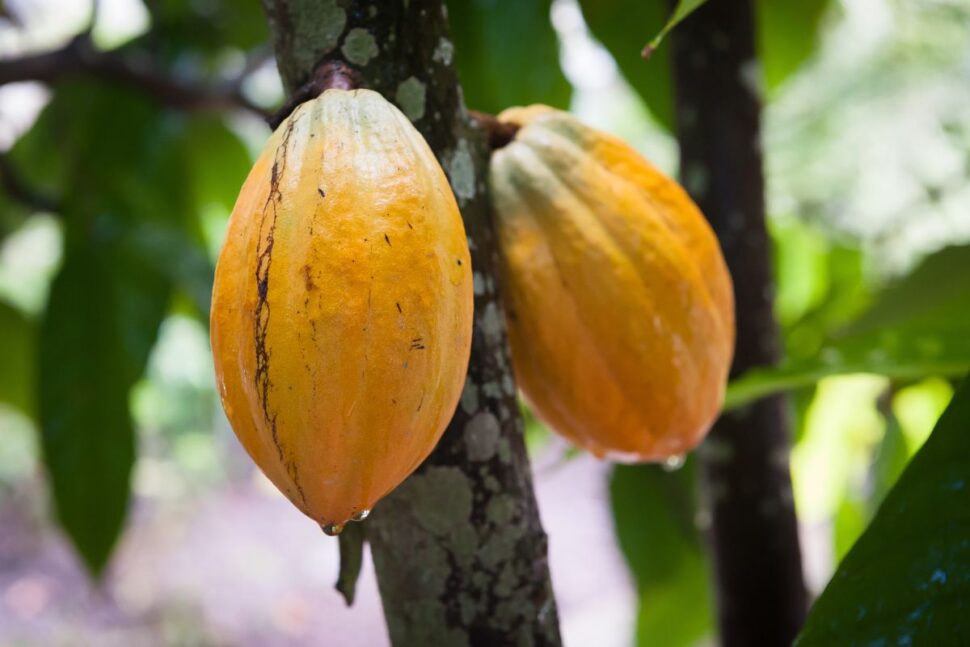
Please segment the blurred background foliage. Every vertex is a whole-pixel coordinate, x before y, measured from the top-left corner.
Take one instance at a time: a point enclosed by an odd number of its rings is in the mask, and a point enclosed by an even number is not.
[[[135,81],[93,69],[55,68],[44,84],[11,77],[7,62],[0,65],[0,326],[3,360],[0,366],[0,519],[11,505],[34,533],[47,531],[55,516],[91,572],[102,573],[129,518],[149,514],[160,501],[179,502],[256,477],[228,430],[215,394],[206,328],[213,263],[238,189],[268,132],[260,116],[283,100],[259,3],[221,0],[105,0],[92,21],[89,5],[55,0],[7,0],[3,5],[0,45],[4,60],[69,47],[79,32],[89,60],[111,60],[137,72]],[[728,387],[728,407],[740,407],[762,394],[788,390],[797,435],[791,462],[810,587],[817,593],[858,538],[951,399],[954,379],[970,367],[970,114],[969,0],[757,0],[758,56],[745,81],[766,100],[762,141],[774,248],[776,310],[786,348],[783,363],[744,374]],[[668,172],[676,169],[669,49],[663,42],[646,61],[640,53],[669,17],[662,0],[447,0],[455,44],[442,52],[455,57],[469,107],[494,112],[511,105],[539,102],[573,110],[583,120],[627,139]],[[709,519],[697,494],[694,460],[689,458],[661,466],[615,467],[608,483],[618,545],[626,558],[638,597],[635,634],[639,645],[691,645],[710,637],[713,627],[708,560],[701,535]],[[534,455],[572,456],[526,411],[529,448]]]

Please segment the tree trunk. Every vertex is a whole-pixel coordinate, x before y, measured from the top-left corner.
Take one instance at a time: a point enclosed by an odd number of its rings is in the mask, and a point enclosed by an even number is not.
[[[774,317],[769,242],[765,226],[764,185],[761,154],[759,85],[751,0],[711,0],[672,31],[678,138],[681,151],[681,175],[686,187],[711,222],[720,240],[735,284],[738,334],[732,377],[756,366],[772,364],[778,359],[778,333]],[[789,471],[789,427],[784,399],[777,395],[721,417],[700,452],[706,497],[712,513],[711,531],[722,642],[726,647],[756,645],[790,645],[803,622],[807,606]]]
[[[367,525],[390,638],[395,645],[560,645],[557,611],[549,578],[546,537],[540,525],[509,361],[502,307],[496,292],[494,239],[490,223],[486,175],[489,151],[483,132],[468,120],[454,66],[446,12],[440,0],[388,0],[378,3],[342,0],[264,0],[281,76],[289,93],[303,84],[322,61],[344,61],[357,72],[364,86],[378,91],[401,108],[428,141],[449,178],[462,211],[472,255],[475,292],[475,324],[470,369],[458,411],[433,454],[411,478],[377,506]]]

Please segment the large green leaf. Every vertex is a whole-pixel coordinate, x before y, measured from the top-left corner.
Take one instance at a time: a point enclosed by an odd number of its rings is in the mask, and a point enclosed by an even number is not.
[[[29,416],[34,414],[34,396],[35,374],[34,370],[35,352],[35,325],[21,311],[7,303],[0,301],[0,337],[2,341],[2,370],[0,370],[0,402],[13,406]]]
[[[772,393],[809,384],[829,375],[861,372],[881,374],[889,377],[910,379],[933,375],[962,375],[970,366],[970,321],[965,314],[970,311],[970,283],[954,279],[970,273],[970,245],[946,248],[926,258],[913,272],[886,287],[877,294],[868,308],[851,323],[832,333],[816,348],[810,348],[811,353],[784,361],[778,367],[754,369],[732,381],[728,388],[725,406],[731,409]]]
[[[642,59],[641,53],[649,37],[662,29],[668,16],[667,3],[663,0],[579,0],[584,17],[591,32],[611,53],[625,79],[643,99],[651,113],[667,130],[674,130],[674,108],[669,47],[660,47],[646,60]]]
[[[207,313],[212,272],[199,219],[199,211],[208,201],[231,205],[248,169],[248,155],[238,138],[221,121],[211,117],[190,117],[162,110],[142,94],[127,89],[91,82],[62,84],[31,130],[16,145],[11,156],[29,173],[30,183],[63,198],[65,208],[71,210],[73,219],[110,215],[110,222],[126,240],[126,244],[155,266],[156,271],[178,281],[201,313]],[[68,228],[68,236],[83,226]]]
[[[40,334],[38,398],[42,445],[58,517],[82,557],[94,574],[101,571],[123,525],[129,494],[129,477],[134,458],[134,437],[128,406],[128,391],[143,370],[168,303],[169,283],[115,243],[77,245],[68,250],[62,269],[52,285],[49,303]]]
[[[444,61],[454,56],[467,104],[470,108],[495,113],[512,106],[542,103],[561,108],[568,107],[571,88],[560,69],[558,41],[550,21],[550,0],[448,0],[449,21],[454,44],[440,42],[434,55]]]
[[[640,596],[637,627],[637,644],[642,647],[655,646],[673,647],[693,645],[710,633],[713,627],[708,568],[700,534],[695,525],[697,507],[695,487],[696,479],[694,460],[690,457],[682,468],[669,472],[658,466],[615,466],[610,485],[610,490],[618,541],[637,583]]]
[[[811,612],[796,645],[953,645],[964,644],[970,635],[970,615],[967,606],[970,599],[970,497],[970,380],[964,380],[927,442],[910,463],[883,502],[871,524],[849,552]]]
[[[38,413],[45,459],[59,520],[91,570],[97,574],[104,566],[122,527],[129,495],[129,478],[134,456],[134,433],[129,412],[129,391],[142,374],[175,285],[183,286],[203,312],[207,309],[211,271],[199,228],[187,141],[194,136],[184,116],[160,109],[138,93],[90,82],[61,85],[24,146],[37,165],[51,164],[37,176],[55,186],[64,203],[65,260],[53,284],[39,339]]]

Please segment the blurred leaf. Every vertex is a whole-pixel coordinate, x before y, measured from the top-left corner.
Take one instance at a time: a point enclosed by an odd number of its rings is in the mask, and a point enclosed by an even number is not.
[[[641,53],[650,35],[657,33],[662,29],[668,14],[665,0],[580,0],[584,18],[592,34],[609,50],[626,80],[643,99],[651,113],[663,127],[670,131],[674,130],[674,106],[669,46],[655,50],[647,61],[642,58]]]
[[[671,30],[681,22],[694,11],[707,1],[705,0],[678,0],[673,12],[661,30],[650,42],[648,46],[650,50],[655,50],[660,43],[667,34]]]
[[[852,492],[842,498],[838,505],[834,519],[833,538],[833,547],[835,560],[840,561],[847,553],[865,529],[870,518],[870,514],[864,501],[859,500]]]
[[[777,286],[775,300],[775,310],[779,323],[786,328],[819,306],[826,297],[829,289],[828,263],[830,255],[830,244],[825,235],[799,218],[770,218],[768,223],[774,247],[774,275]]]
[[[883,502],[871,524],[851,550],[812,609],[796,646],[843,644],[949,645],[970,634],[970,618],[966,610],[966,600],[970,599],[970,541],[961,538],[970,537],[970,488],[967,483],[970,468],[970,382],[965,379],[925,445],[916,455]]]
[[[944,249],[928,257],[910,274],[887,286],[876,295],[868,309],[852,322],[827,336],[819,349],[813,349],[811,354],[787,360],[777,367],[752,370],[732,381],[728,388],[725,408],[735,408],[774,392],[812,383],[828,375],[863,372],[879,374],[894,378],[914,379],[932,375],[950,376],[963,374],[970,365],[970,323],[965,316],[970,309],[970,285],[952,277],[967,276],[970,271],[970,246],[958,246]]]
[[[184,138],[195,203],[199,209],[215,202],[230,212],[233,207],[240,189],[252,166],[253,161],[239,136],[228,127],[223,119],[212,116],[195,116],[188,123]]]
[[[970,306],[970,283],[954,279],[970,276],[970,244],[944,248],[926,257],[904,278],[886,286],[866,312],[847,327],[846,334],[856,334],[925,318],[953,306]]]
[[[619,544],[635,578],[640,595],[637,632],[637,645],[673,647],[693,645],[712,631],[713,624],[706,558],[695,522],[696,503],[694,458],[688,458],[684,466],[671,473],[656,465],[615,466],[610,485],[611,499]]]
[[[892,487],[897,481],[911,457],[907,443],[891,406],[880,406],[886,422],[884,434],[873,461],[870,471],[872,490],[870,501],[870,506],[878,506]]]
[[[208,312],[212,273],[198,214],[200,205],[211,200],[231,205],[249,167],[248,154],[237,137],[220,121],[212,117],[190,117],[161,109],[140,93],[93,81],[61,84],[33,127],[16,145],[11,155],[30,175],[30,183],[62,197],[66,208],[82,220],[96,214],[111,214],[107,221],[120,237],[159,272],[180,283],[202,315]],[[74,230],[83,229],[79,222]]]
[[[777,87],[809,57],[817,45],[821,21],[829,2],[828,0],[757,0],[756,12],[758,47],[765,84],[769,90]]]
[[[353,522],[347,524],[339,536],[340,564],[338,578],[335,588],[343,597],[347,606],[352,606],[355,596],[356,587],[362,567],[363,557],[363,548],[365,541],[365,527],[363,523]]]
[[[268,32],[265,16],[260,2],[234,2],[230,0],[208,0],[204,2],[189,0],[154,0],[145,4],[151,15],[153,27],[151,34],[153,50],[160,51],[173,61],[190,55],[195,52],[214,59],[227,48],[252,49],[267,42]]]
[[[40,337],[38,402],[42,444],[59,520],[93,574],[100,574],[123,525],[129,494],[129,477],[134,458],[134,437],[128,406],[128,391],[141,374],[166,309],[170,292],[168,283],[143,265],[137,257],[113,243],[77,245],[69,248],[62,269],[54,281]]]
[[[813,401],[806,410],[802,422],[804,429],[798,445],[794,447],[791,456],[791,468],[796,508],[801,519],[810,524],[828,521],[837,515],[846,498],[862,499],[865,494],[860,487],[870,468],[874,451],[884,431],[885,422],[878,407],[887,386],[886,378],[869,375],[852,375],[827,378],[819,382]]]
[[[455,57],[466,102],[473,109],[496,113],[508,107],[540,103],[562,108],[568,108],[571,88],[559,65],[559,44],[550,20],[550,0],[448,0],[447,5],[454,46],[441,41],[435,55],[445,60]]]
[[[126,244],[139,251],[145,261],[168,279],[182,287],[199,316],[207,320],[210,306],[214,269],[203,246],[180,229],[149,223],[140,223],[133,226],[125,235]]]
[[[64,203],[65,255],[63,267],[54,281],[40,338],[38,405],[43,447],[57,511],[62,524],[92,572],[100,573],[122,528],[129,495],[129,478],[134,455],[133,426],[129,411],[129,390],[142,374],[175,285],[184,286],[202,313],[208,310],[211,268],[203,243],[196,204],[190,139],[203,137],[188,126],[185,115],[161,109],[139,93],[90,81],[62,84],[29,135],[23,152],[31,157],[39,179],[53,184]]]
[[[5,302],[0,301],[0,337],[3,341],[0,356],[0,401],[13,406],[30,417],[34,414],[35,356],[35,328],[33,323],[18,309]]]

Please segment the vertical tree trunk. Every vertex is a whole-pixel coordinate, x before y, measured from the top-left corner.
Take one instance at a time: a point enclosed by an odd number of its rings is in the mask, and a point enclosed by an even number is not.
[[[489,200],[485,180],[489,152],[483,133],[468,121],[452,59],[456,54],[449,38],[446,13],[441,0],[387,0],[373,4],[357,0],[264,0],[281,76],[290,93],[308,79],[321,61],[342,60],[356,70],[365,86],[378,91],[401,108],[427,140],[448,175],[462,212],[472,253],[476,311],[471,364],[461,404],[438,447],[417,473],[377,506],[367,526],[389,631],[395,645],[559,645],[557,612],[548,572],[546,538],[540,524],[510,369],[503,313],[495,288],[495,246],[489,219]]]
[[[769,243],[765,227],[764,186],[760,145],[760,105],[751,0],[711,0],[672,31],[678,136],[681,152],[681,174],[687,188],[711,222],[721,242],[734,281],[738,316],[738,337],[732,377],[754,366],[770,364],[778,359],[778,334],[773,315],[773,287],[770,270]],[[806,598],[789,471],[789,427],[783,398],[777,395],[721,417],[700,452],[707,500],[712,512],[712,533],[721,640],[726,647],[757,645],[790,645],[805,618]]]

